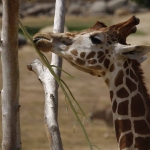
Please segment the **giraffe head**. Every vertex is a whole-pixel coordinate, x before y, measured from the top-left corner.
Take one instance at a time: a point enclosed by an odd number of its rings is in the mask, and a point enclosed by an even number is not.
[[[133,16],[128,20],[124,22],[114,25],[107,27],[104,23],[98,22],[92,27],[84,31],[76,33],[43,33],[45,34],[37,33],[33,38],[36,45],[41,51],[46,52],[50,51],[55,53],[67,60],[71,64],[78,69],[96,76],[103,76],[108,70],[112,71],[114,69],[113,64],[116,60],[120,60],[126,58],[135,59],[140,62],[144,61],[146,57],[145,56],[150,50],[150,46],[136,45],[127,45],[126,40],[127,36],[132,33],[136,32],[136,25],[139,24],[139,19]]]

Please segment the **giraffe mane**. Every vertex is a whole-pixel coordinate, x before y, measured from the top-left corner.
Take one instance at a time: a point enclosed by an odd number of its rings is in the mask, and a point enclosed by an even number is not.
[[[143,70],[142,71],[141,66],[139,62],[135,60],[132,60],[134,70],[136,70],[137,74],[136,74],[138,78],[140,85],[139,87],[141,91],[143,94],[147,110],[148,110],[148,114],[150,118],[150,93],[149,95],[148,90],[146,86],[145,81]]]

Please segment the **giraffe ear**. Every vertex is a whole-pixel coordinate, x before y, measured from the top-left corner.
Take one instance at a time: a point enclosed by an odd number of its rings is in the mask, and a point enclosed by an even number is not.
[[[146,60],[147,57],[145,55],[150,52],[150,46],[146,46],[142,45],[138,46],[135,45],[135,46],[126,45],[122,47],[121,50],[121,54],[128,58],[133,59],[135,59],[141,63],[142,62],[145,60]]]
[[[99,30],[101,28],[106,28],[107,26],[102,22],[97,21],[94,26],[89,29]]]

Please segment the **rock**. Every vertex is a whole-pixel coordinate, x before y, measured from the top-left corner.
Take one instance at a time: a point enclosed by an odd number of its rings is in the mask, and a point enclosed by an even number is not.
[[[127,5],[128,1],[129,0],[112,0],[108,2],[107,5],[107,11],[110,13],[114,13],[116,9],[118,9]]]
[[[128,8],[120,8],[118,9],[113,13],[117,16],[124,16],[130,14],[130,12]]]
[[[41,28],[39,31],[40,33],[53,32],[53,26],[48,26]],[[65,33],[66,31],[67,33],[68,29],[65,25],[64,30]]]
[[[104,1],[98,1],[94,2],[91,6],[89,10],[89,13],[93,15],[93,14],[96,15],[100,14],[101,13],[105,13],[106,11],[106,2]]]
[[[41,4],[37,4],[32,7],[30,7],[24,11],[22,13],[23,16],[36,16],[40,14],[45,14],[51,12],[49,11],[55,7],[56,6],[52,3],[43,3]]]
[[[25,3],[20,3],[19,9],[20,7],[21,12],[26,10],[32,7],[34,7],[35,4],[31,3],[32,2],[29,2]]]
[[[73,3],[69,6],[68,10],[68,14],[73,15],[77,15],[81,14],[82,10],[82,9],[79,3]]]
[[[55,8],[52,8],[49,13],[51,15],[49,16],[54,16],[55,14]]]
[[[131,13],[135,13],[139,11],[139,7],[137,3],[133,2],[130,2],[129,5],[129,10]]]

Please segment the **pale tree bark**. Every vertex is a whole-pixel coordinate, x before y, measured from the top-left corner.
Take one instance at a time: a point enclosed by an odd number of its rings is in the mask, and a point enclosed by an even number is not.
[[[45,91],[46,94],[48,92],[49,99],[45,99],[45,123],[47,130],[47,134],[48,136],[51,140],[51,144],[52,150],[62,150],[63,148],[60,134],[59,127],[57,119],[58,113],[58,85],[54,77],[50,74],[49,75],[49,81],[48,91]],[[65,0],[56,0],[55,8],[54,25],[54,32],[56,33],[60,32],[64,32],[65,14]],[[53,53],[52,56],[51,65],[59,66],[61,69],[62,65],[62,58]],[[61,72],[59,69],[55,68],[53,68],[56,74],[60,77],[61,73]],[[54,106],[53,110],[52,107],[49,106],[49,102]],[[53,105],[54,104],[56,105]]]
[[[56,117],[57,111],[57,104],[54,97],[52,91],[51,90],[51,86],[53,86],[51,82],[52,78],[50,77],[52,76],[49,71],[49,69],[42,65],[42,63],[37,59],[35,59],[29,66],[28,64],[28,69],[36,74],[38,78],[41,82],[43,86],[45,94],[45,125],[48,138],[49,142],[50,142],[50,146],[51,150],[63,150],[63,148],[60,134],[57,119],[57,115]]]
[[[66,0],[56,0],[55,9],[54,23],[54,27],[53,32],[55,33],[59,33],[64,32],[65,15],[65,4]],[[52,56],[51,65],[60,66],[58,67],[62,68],[62,58],[57,55],[53,53],[52,52]],[[52,87],[50,88],[54,89],[55,92],[53,94],[56,98],[56,102],[58,98],[56,97],[58,97],[57,94],[58,96],[57,91],[58,85],[56,81],[52,75],[52,82],[54,82],[54,86],[56,87]],[[53,68],[55,72],[59,77],[61,76],[61,72],[60,69],[56,68]]]
[[[28,69],[31,70],[36,73],[36,74],[40,80],[43,85],[45,93],[45,116],[44,121],[45,119],[45,125],[48,138],[49,142],[50,142],[50,146],[52,150],[63,150],[63,148],[60,134],[59,127],[57,119],[58,113],[58,85],[55,79],[48,69],[41,64],[39,60],[35,60],[32,64],[28,66]],[[62,32],[64,31],[65,13],[65,0],[56,0],[55,8],[54,27],[54,31],[55,33]],[[60,69],[62,66],[62,58],[61,58],[54,54],[52,54],[51,66],[52,65],[59,66]],[[60,77],[61,75],[61,71],[55,67],[53,69],[56,74]]]
[[[2,40],[1,38],[2,44],[2,53],[1,57],[2,59],[2,68],[3,88],[1,93],[2,99],[2,130],[3,134],[2,139],[2,150],[21,150],[21,143],[20,130],[19,109],[20,108],[19,103],[19,77],[18,56],[18,29],[19,9],[19,0],[3,0],[3,7],[2,28]]]

